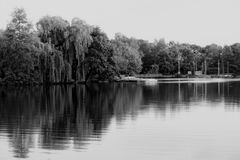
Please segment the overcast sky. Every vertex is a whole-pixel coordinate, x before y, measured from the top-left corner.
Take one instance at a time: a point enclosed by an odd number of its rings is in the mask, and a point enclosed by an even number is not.
[[[134,37],[144,39],[151,41],[155,39],[165,38],[166,41],[172,40],[180,42],[195,43],[195,44],[204,45],[212,43],[216,43],[222,45],[227,44],[231,44],[236,42],[240,42],[240,0],[0,0],[0,28],[5,28],[6,24],[10,21],[10,15],[14,8],[19,7],[23,7],[26,11],[30,20],[35,23],[43,16],[48,14],[49,15],[60,16],[70,21],[72,18],[77,17],[84,20],[89,24],[94,25],[98,25],[111,38],[113,38],[115,33],[120,32],[130,37]]]

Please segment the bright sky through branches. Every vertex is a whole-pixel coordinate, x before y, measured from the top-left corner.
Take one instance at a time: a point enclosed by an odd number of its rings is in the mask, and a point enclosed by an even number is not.
[[[17,7],[23,7],[26,11],[30,20],[35,23],[44,15],[60,16],[70,21],[73,17],[78,17],[84,20],[89,24],[99,26],[107,33],[110,38],[113,38],[116,32],[120,32],[130,37],[134,37],[144,39],[151,41],[155,39],[165,38],[168,41],[172,40],[184,43],[193,43],[201,45],[216,43],[221,45],[228,44],[232,44],[236,42],[240,42],[240,23],[239,19],[240,11],[239,7],[240,5],[240,0],[37,0],[0,0],[0,28],[4,28],[9,20],[10,22],[10,13]]]

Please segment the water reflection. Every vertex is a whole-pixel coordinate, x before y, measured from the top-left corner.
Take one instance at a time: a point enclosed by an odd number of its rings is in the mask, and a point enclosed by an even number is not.
[[[121,120],[122,115],[131,114],[133,117],[142,97],[141,87],[133,84],[113,85],[91,85],[91,87],[87,86],[67,86],[38,87],[32,88],[18,88],[17,90],[1,89],[0,92],[1,96],[0,101],[0,129],[2,133],[6,133],[9,139],[10,145],[14,148],[14,152],[16,157],[26,158],[30,148],[34,146],[33,141],[34,132],[40,133],[37,142],[40,147],[47,149],[66,149],[69,145],[71,139],[74,143],[74,148],[83,148],[86,143],[85,141],[91,138],[96,140],[100,138],[102,133],[106,130],[110,122],[110,119],[115,115],[117,119]]]
[[[222,83],[160,83],[153,87],[146,86],[142,86],[143,92],[143,103],[148,104],[157,104],[158,108],[164,111],[168,109],[173,111],[179,109],[186,109],[191,106],[192,103],[204,102],[211,103],[223,102],[227,104],[226,107],[232,107],[238,105],[240,102],[240,92],[239,88],[240,86],[240,82],[224,82]]]
[[[119,122],[123,121],[127,117],[135,118],[140,113],[152,108],[157,112],[163,113],[168,112],[178,112],[182,110],[189,110],[194,104],[206,102],[211,104],[210,107],[217,107],[217,103],[225,103],[228,108],[237,108],[240,103],[240,92],[238,88],[240,87],[240,82],[227,82],[225,83],[160,83],[156,85],[149,85],[130,83],[102,84],[101,85],[95,84],[88,86],[81,85],[65,86],[38,87],[28,88],[0,88],[0,136],[7,138],[14,157],[23,158],[27,158],[31,149],[39,148],[49,150],[65,150],[71,146],[77,150],[87,149],[87,144],[92,142],[101,140],[102,135],[106,133],[112,120],[115,119]]]

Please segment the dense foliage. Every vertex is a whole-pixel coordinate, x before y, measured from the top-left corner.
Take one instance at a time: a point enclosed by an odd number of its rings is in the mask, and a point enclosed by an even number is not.
[[[42,83],[60,83],[83,82],[95,80],[100,81],[113,80],[122,75],[149,74],[162,74],[164,75],[187,74],[189,70],[194,75],[196,71],[200,71],[204,74],[225,74],[229,73],[237,75],[240,74],[240,42],[229,46],[219,46],[215,44],[208,45],[205,47],[189,44],[181,44],[173,42],[166,43],[163,39],[151,43],[147,41],[133,38],[129,38],[121,34],[116,34],[114,39],[109,40],[106,34],[97,27],[91,26],[78,18],[73,18],[71,23],[60,17],[52,16],[46,16],[40,19],[36,25],[37,31],[28,20],[24,9],[17,9],[12,13],[12,18],[5,30],[0,30],[0,83],[17,83],[21,84]]]
[[[141,54],[139,51],[139,47],[138,42],[136,39],[130,38],[130,39],[125,36],[120,34],[116,34],[114,40],[112,40],[112,44],[114,48],[114,56],[113,58],[116,64],[117,70],[118,70],[120,74],[125,74],[130,75],[135,74],[140,72],[142,68]]]
[[[143,69],[142,69],[141,73],[145,74],[152,73],[160,73],[164,75],[171,75],[179,73],[182,74],[187,74],[189,70],[194,75],[196,71],[200,71],[204,74],[232,74],[236,75],[240,74],[240,43],[236,43],[229,46],[225,45],[224,47],[214,44],[209,45],[202,47],[197,45],[187,44],[180,44],[173,42],[166,44],[164,40],[160,40],[153,43],[150,43],[146,41],[140,40],[140,50],[143,54],[142,60],[143,66],[142,64]]]

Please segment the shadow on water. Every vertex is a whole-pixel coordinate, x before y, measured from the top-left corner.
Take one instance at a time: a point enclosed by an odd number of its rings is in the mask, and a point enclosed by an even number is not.
[[[207,102],[216,103],[222,102],[230,104],[230,106],[235,107],[239,104],[240,100],[239,82],[229,82],[225,83],[187,83],[181,84],[177,83],[171,84],[157,84],[153,86],[148,86],[143,84],[127,83],[105,84],[94,84],[90,86],[57,86],[45,87],[21,88],[14,89],[8,88],[0,88],[0,136],[7,137],[9,144],[13,150],[14,157],[27,158],[31,149],[38,147],[43,149],[64,150],[68,148],[73,144],[74,149],[87,149],[86,145],[92,141],[98,141],[107,132],[112,119],[115,118],[118,122],[123,120],[128,116],[135,118],[139,112],[143,112],[147,109],[153,108],[162,113],[169,111],[174,112],[182,110],[190,109],[193,103]]]

